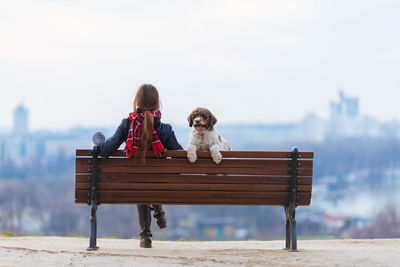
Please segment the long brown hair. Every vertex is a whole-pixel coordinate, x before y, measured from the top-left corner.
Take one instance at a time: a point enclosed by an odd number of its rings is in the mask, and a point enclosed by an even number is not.
[[[134,111],[139,112],[144,112],[144,117],[141,128],[139,149],[137,154],[140,161],[144,163],[147,150],[151,146],[153,134],[154,122],[154,118],[150,111],[155,110],[159,110],[160,108],[159,95],[157,89],[153,85],[149,84],[142,84],[138,89],[133,103],[133,107]]]

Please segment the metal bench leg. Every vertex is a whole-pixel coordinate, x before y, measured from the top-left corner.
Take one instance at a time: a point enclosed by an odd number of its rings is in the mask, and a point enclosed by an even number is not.
[[[295,205],[293,202],[291,209],[290,213],[291,213],[290,219],[291,237],[291,250],[292,252],[296,252],[297,250],[297,238],[296,227],[295,210]]]
[[[291,234],[290,225],[290,221],[289,208],[290,207],[286,206],[283,208],[285,209],[286,225],[286,245],[284,249],[287,250],[291,249],[290,248],[290,243],[291,239],[290,238]]]
[[[96,246],[97,240],[97,218],[96,214],[97,210],[97,204],[96,206],[95,202],[92,202],[91,208],[90,227],[90,238],[89,247],[86,249],[89,251],[95,251],[99,249],[100,248]]]

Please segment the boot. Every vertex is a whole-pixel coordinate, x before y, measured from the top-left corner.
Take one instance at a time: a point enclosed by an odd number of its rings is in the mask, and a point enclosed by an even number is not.
[[[158,205],[152,204],[154,212],[153,217],[156,218],[156,222],[159,228],[162,229],[167,227],[167,221],[165,216],[165,212],[162,208],[162,205]]]
[[[150,237],[152,236],[150,229],[151,221],[151,207],[148,205],[143,204],[139,204],[137,205],[138,213],[139,223],[141,231],[140,232],[140,247],[147,248],[151,248],[152,246],[152,242]]]

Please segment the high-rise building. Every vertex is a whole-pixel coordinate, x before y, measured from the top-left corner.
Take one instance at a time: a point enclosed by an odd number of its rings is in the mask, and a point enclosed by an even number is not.
[[[359,99],[355,97],[350,97],[345,95],[341,89],[339,92],[339,101],[337,102],[332,101],[330,104],[330,116],[328,134],[329,137],[343,137],[360,136],[364,134],[365,132],[361,130],[363,125],[363,118],[359,114]]]
[[[25,135],[29,133],[29,122],[28,118],[29,112],[21,103],[19,106],[17,106],[13,113],[14,117],[13,130],[13,134],[19,136]]]
[[[344,95],[342,89],[339,93],[339,102],[333,102],[333,100],[330,104],[330,109],[331,119],[340,118],[354,118],[358,116],[359,112],[359,99],[357,98],[349,97]]]

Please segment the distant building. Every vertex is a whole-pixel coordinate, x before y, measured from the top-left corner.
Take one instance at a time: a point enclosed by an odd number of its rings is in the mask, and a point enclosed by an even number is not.
[[[339,93],[339,102],[333,102],[333,100],[330,104],[330,112],[331,118],[335,119],[336,118],[354,118],[358,116],[359,114],[359,99],[357,98],[349,97],[344,95],[343,91],[342,89]]]
[[[20,104],[13,110],[13,120],[12,131],[0,133],[0,166],[5,165],[9,162],[22,162],[34,158],[38,158],[53,157],[57,155],[74,156],[76,148],[91,148],[91,137],[93,133],[99,130],[103,130],[106,134],[109,131],[102,129],[89,129],[76,127],[68,131],[64,132],[36,131],[30,131],[29,126],[29,111],[24,105]]]
[[[17,136],[21,136],[26,135],[29,133],[29,122],[28,118],[29,112],[22,104],[18,106],[17,106],[13,113],[14,117],[13,126],[13,135]]]
[[[359,99],[354,97],[345,96],[342,90],[339,93],[339,102],[330,102],[330,117],[328,127],[328,131],[327,136],[330,138],[362,136],[364,132],[360,130],[362,129],[364,124],[362,119],[359,115]]]

